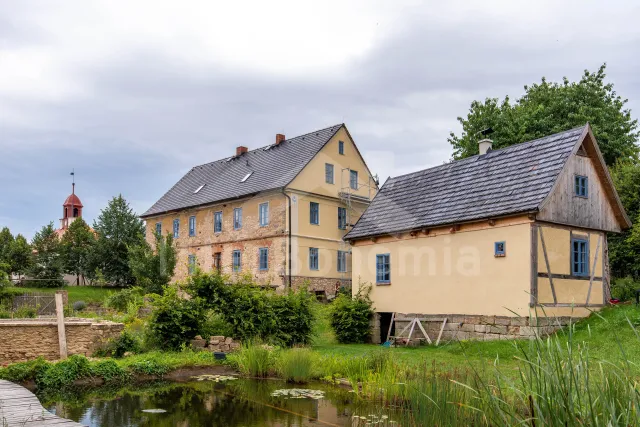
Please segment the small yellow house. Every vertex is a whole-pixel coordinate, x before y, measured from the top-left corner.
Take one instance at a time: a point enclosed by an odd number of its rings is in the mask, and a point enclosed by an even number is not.
[[[148,210],[141,216],[146,222],[148,242],[153,242],[155,232],[173,234],[178,252],[178,260],[174,280],[183,279],[197,268],[207,272],[216,269],[234,275],[250,272],[260,284],[281,288],[295,287],[307,282],[318,295],[332,295],[341,285],[350,285],[351,273],[350,248],[343,239],[349,225],[355,223],[377,191],[378,187],[345,125],[341,124],[288,139],[282,134],[276,135],[275,143],[252,150],[242,146],[237,147],[234,155],[209,163],[194,167]]]
[[[352,246],[353,292],[364,282],[372,285],[372,297],[380,321],[375,339],[383,339],[416,317],[427,323],[426,334],[461,339],[494,339],[532,336],[540,332],[530,319],[544,317],[556,327],[566,321],[566,316],[586,316],[609,301],[607,232],[620,232],[631,225],[621,203],[590,127],[586,126],[498,150],[491,150],[491,140],[481,140],[479,155],[388,180],[352,230],[345,237]],[[416,326],[417,335],[423,335]]]

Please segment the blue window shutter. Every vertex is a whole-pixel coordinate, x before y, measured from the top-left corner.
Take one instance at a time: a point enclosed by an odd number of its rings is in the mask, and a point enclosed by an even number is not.
[[[178,219],[174,219],[173,224],[173,235],[174,239],[179,238],[179,230],[180,220]]]
[[[589,275],[589,258],[588,241],[584,239],[573,239],[571,243],[571,248],[572,252],[571,256],[572,262],[572,275],[585,276]]]
[[[576,175],[574,179],[574,192],[576,196],[584,197],[588,197],[588,177],[584,176]]]

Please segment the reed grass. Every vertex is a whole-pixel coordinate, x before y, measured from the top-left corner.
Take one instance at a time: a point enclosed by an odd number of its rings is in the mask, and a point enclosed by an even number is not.
[[[282,351],[278,358],[277,367],[279,376],[289,382],[300,383],[307,382],[317,376],[314,372],[314,367],[318,356],[308,348],[295,348]]]
[[[231,363],[235,365],[243,374],[253,377],[261,378],[266,377],[273,371],[274,359],[272,352],[268,347],[261,345],[255,345],[251,343],[248,343],[243,345],[240,351],[232,355],[230,358]]]

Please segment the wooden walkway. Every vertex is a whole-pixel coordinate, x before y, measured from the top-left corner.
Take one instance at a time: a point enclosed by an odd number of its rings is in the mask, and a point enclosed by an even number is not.
[[[75,422],[58,417],[45,410],[35,395],[25,388],[21,386],[8,381],[0,380],[0,427],[11,427],[15,426],[26,427],[45,427],[49,426],[58,427],[83,427],[83,425]]]

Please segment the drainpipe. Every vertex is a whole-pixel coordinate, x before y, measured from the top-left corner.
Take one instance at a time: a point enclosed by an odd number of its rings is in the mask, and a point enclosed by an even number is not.
[[[292,249],[291,245],[292,231],[292,204],[290,196],[286,193],[283,187],[282,193],[288,200],[288,288],[291,289],[292,287],[292,281],[291,277],[292,267]]]

